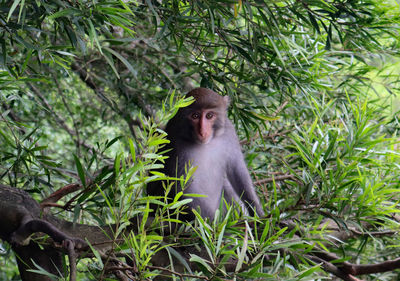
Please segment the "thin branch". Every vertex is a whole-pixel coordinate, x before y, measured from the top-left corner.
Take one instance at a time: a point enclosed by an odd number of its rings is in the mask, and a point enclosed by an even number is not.
[[[314,256],[308,255],[305,256],[316,263],[317,263],[321,264],[323,269],[328,272],[345,281],[362,281],[362,280],[355,277],[342,271],[336,266],[331,263],[324,260],[320,258]]]
[[[275,112],[271,115],[275,117],[276,116],[285,108],[288,103],[288,101],[286,101],[282,103],[275,111]]]
[[[149,64],[158,69],[163,76],[167,79],[175,89],[177,88],[177,86],[173,80],[169,75],[169,74],[165,72],[159,64],[157,64],[151,59],[147,56],[143,56],[142,58]]]
[[[70,184],[65,186],[54,192],[49,196],[43,200],[42,201],[40,204],[41,208],[43,209],[47,207],[55,206],[54,204],[58,201],[65,196],[78,190],[82,188],[83,186],[79,184],[75,183],[76,184]]]
[[[398,259],[388,260],[384,262],[375,264],[355,264],[347,262],[343,262],[335,264],[340,268],[341,272],[346,273],[344,274],[359,275],[381,273],[395,270],[400,268],[400,258],[396,258]],[[331,262],[335,260],[339,260],[340,258],[334,254],[323,251],[316,251],[311,253],[316,257],[326,262]]]
[[[292,175],[288,174],[280,176],[276,176],[274,177],[258,180],[253,183],[256,185],[261,185],[267,183],[269,183],[275,181],[283,181],[288,179],[295,180],[296,180],[296,177]]]
[[[182,280],[184,280],[184,278],[192,278],[204,280],[210,280],[209,278],[205,276],[201,276],[189,274],[180,273],[169,269],[164,267],[156,266],[152,266],[148,265],[147,268],[155,270],[159,270],[167,273],[171,276],[176,276],[180,278]],[[113,267],[109,267],[108,266],[107,271],[124,270],[133,270],[136,268],[130,266],[122,267],[115,266]]]
[[[140,120],[136,120],[132,119],[128,112],[121,111],[121,110],[117,105],[107,98],[104,92],[103,88],[97,86],[92,77],[87,70],[80,66],[76,63],[71,63],[71,69],[79,74],[79,76],[83,82],[85,82],[87,86],[93,90],[96,96],[114,111],[114,112],[123,117],[126,122],[133,137],[136,135],[133,126],[141,126]]]
[[[283,137],[285,136],[293,130],[284,130],[286,131],[282,131],[271,134],[265,135],[262,136],[262,139],[270,139],[273,141],[275,141],[275,138],[278,137]],[[257,132],[252,138],[248,139],[241,140],[240,143],[242,145],[248,144],[255,140],[256,139],[260,138],[259,135],[258,130]]]
[[[31,90],[38,98],[42,104],[54,118],[57,123],[68,133],[75,142],[89,150],[94,148],[93,147],[88,145],[82,141],[78,139],[77,140],[77,136],[73,130],[69,127],[61,116],[56,113],[56,112],[41,93],[39,89],[38,89],[31,83],[27,83],[28,86]]]
[[[80,151],[80,139],[79,126],[78,126],[76,121],[75,120],[74,115],[69,105],[66,100],[65,96],[62,90],[57,77],[51,69],[50,70],[50,71],[53,77],[53,81],[55,82],[58,92],[67,111],[72,121],[75,133],[76,141],[75,141],[78,147],[78,151]]]
[[[381,273],[395,270],[400,268],[400,258],[397,258],[397,259],[385,261],[385,262],[374,264],[364,264],[360,265],[354,264],[350,264],[350,263],[345,266],[346,271],[347,271],[354,275],[372,274],[377,273]]]
[[[69,260],[70,270],[70,281],[76,281],[76,273],[77,269],[76,260],[76,254],[74,249],[75,247],[74,242],[70,240],[65,240],[64,243],[64,247],[66,248]]]

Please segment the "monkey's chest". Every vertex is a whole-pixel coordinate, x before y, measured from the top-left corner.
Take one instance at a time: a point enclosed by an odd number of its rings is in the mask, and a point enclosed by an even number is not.
[[[226,183],[226,171],[227,167],[226,162],[226,157],[222,154],[226,152],[219,150],[212,146],[208,145],[209,146],[194,146],[193,149],[188,149],[177,154],[176,160],[179,162],[174,166],[179,168],[179,175],[186,175],[189,166],[195,168],[195,172],[192,174],[191,179],[184,188],[184,193],[189,194],[197,194],[202,196],[192,196],[192,202],[188,204],[191,208],[200,207],[202,216],[213,217],[216,209],[219,207],[221,199],[222,192]]]
[[[186,155],[186,166],[190,166],[195,167],[196,170],[192,176],[192,179],[188,188],[187,192],[196,191],[198,192],[203,191],[208,194],[212,193],[213,194],[217,192],[222,190],[223,185],[226,172],[226,165],[224,160],[219,153],[216,152],[214,153],[198,151],[198,153],[191,153],[191,155]],[[214,190],[216,192],[210,192]]]

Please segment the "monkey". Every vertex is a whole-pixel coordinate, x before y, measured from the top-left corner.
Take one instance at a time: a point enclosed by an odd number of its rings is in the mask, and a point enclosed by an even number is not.
[[[187,107],[180,108],[175,116],[167,123],[165,131],[170,142],[167,146],[169,150],[162,171],[166,175],[172,177],[186,176],[189,164],[197,168],[185,187],[176,185],[172,193],[172,197],[182,190],[184,194],[195,194],[204,195],[204,197],[192,197],[192,201],[186,205],[191,209],[199,208],[203,218],[213,219],[216,211],[219,207],[223,196],[228,203],[238,202],[246,214],[254,215],[254,210],[260,218],[264,215],[264,211],[254,188],[247,168],[244,159],[236,132],[232,123],[228,118],[227,111],[230,101],[228,96],[222,96],[207,88],[197,88],[187,93],[187,97],[194,97],[194,102]],[[160,181],[154,181],[147,185],[147,194],[151,196],[164,196],[165,190]],[[195,219],[193,214],[190,210],[183,218],[190,221]]]

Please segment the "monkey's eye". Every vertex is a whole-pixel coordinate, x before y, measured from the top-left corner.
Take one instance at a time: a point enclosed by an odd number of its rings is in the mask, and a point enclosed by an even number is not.
[[[210,112],[209,111],[206,115],[207,120],[208,119],[212,119],[214,117],[214,113]]]
[[[191,115],[192,119],[199,119],[200,118],[200,114],[196,112]]]

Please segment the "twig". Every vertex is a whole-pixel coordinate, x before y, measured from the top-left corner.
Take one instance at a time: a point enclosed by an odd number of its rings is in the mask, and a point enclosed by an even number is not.
[[[337,263],[337,265],[341,271],[347,274],[355,275],[359,275],[379,273],[391,271],[395,270],[400,268],[400,258],[392,260],[388,260],[384,262],[375,264],[362,264],[362,265],[345,262]],[[329,262],[341,259],[334,254],[321,251],[316,251],[311,253],[316,257],[324,261]]]
[[[265,139],[270,139],[273,141],[274,141],[276,137],[281,137],[285,136],[293,130],[286,130],[284,131],[278,132],[271,134],[266,135],[262,135],[262,138]],[[259,133],[257,132],[253,137],[248,140],[247,139],[243,140],[240,141],[240,145],[248,144],[249,143],[259,138]]]
[[[63,241],[65,249],[66,248],[69,260],[70,268],[70,281],[76,281],[76,272],[77,268],[76,263],[76,254],[74,248],[75,247],[74,242],[68,239]]]
[[[175,275],[179,277],[181,280],[185,280],[183,279],[184,277],[200,279],[205,280],[209,280],[209,278],[205,276],[201,276],[189,274],[185,274],[174,271],[171,270],[163,267],[155,266],[146,266],[149,268],[158,270],[170,273],[171,275]]]
[[[346,273],[347,271],[354,275],[358,275],[369,274],[386,272],[395,270],[400,268],[400,258],[397,258],[397,259],[385,261],[385,262],[374,264],[364,264],[360,265],[354,264],[349,263],[344,266]]]
[[[92,89],[97,97],[116,113],[122,117],[127,124],[133,137],[137,136],[132,126],[141,126],[140,120],[136,120],[132,119],[130,115],[126,112],[122,111],[118,106],[109,99],[106,96],[103,88],[98,87],[92,78],[88,71],[87,71],[76,63],[71,63],[71,69],[79,74],[79,76],[83,82],[85,82],[88,87]]]
[[[355,229],[349,229],[352,233],[359,236],[363,236],[367,235],[375,237],[378,237],[390,235],[394,235],[398,233],[398,231],[388,230],[381,231],[363,232],[360,231]]]
[[[269,183],[275,181],[283,181],[289,179],[296,180],[296,177],[292,175],[288,174],[286,175],[278,176],[264,179],[258,180],[253,183],[256,185],[263,185],[261,184]]]
[[[288,101],[286,101],[282,103],[275,111],[275,112],[271,115],[275,117],[275,116],[279,114],[277,113],[280,113],[285,106],[286,108],[286,106],[288,103]]]
[[[74,184],[70,184],[63,187],[53,193],[45,199],[40,203],[42,209],[49,206],[54,206],[54,202],[55,203],[65,196],[82,188],[82,185],[76,183]]]
[[[89,150],[94,148],[92,146],[88,145],[82,141],[78,139],[75,133],[66,123],[63,119],[51,106],[45,98],[35,86],[31,83],[27,83],[28,86],[31,90],[37,97],[45,108],[47,109],[50,114],[54,116],[55,121],[68,133],[75,142]]]
[[[349,274],[345,273],[336,266],[329,262],[315,256],[307,255],[306,256],[307,258],[317,263],[319,263],[321,264],[323,269],[328,272],[331,273],[339,278],[340,278],[345,281],[361,281],[361,279],[359,279]]]
[[[71,120],[72,120],[76,138],[75,144],[76,143],[78,147],[78,151],[80,151],[80,139],[79,127],[74,117],[74,115],[67,102],[64,94],[57,77],[52,70],[53,69],[49,69],[53,77],[53,81],[55,82],[59,95],[60,95],[64,105],[70,116]]]

